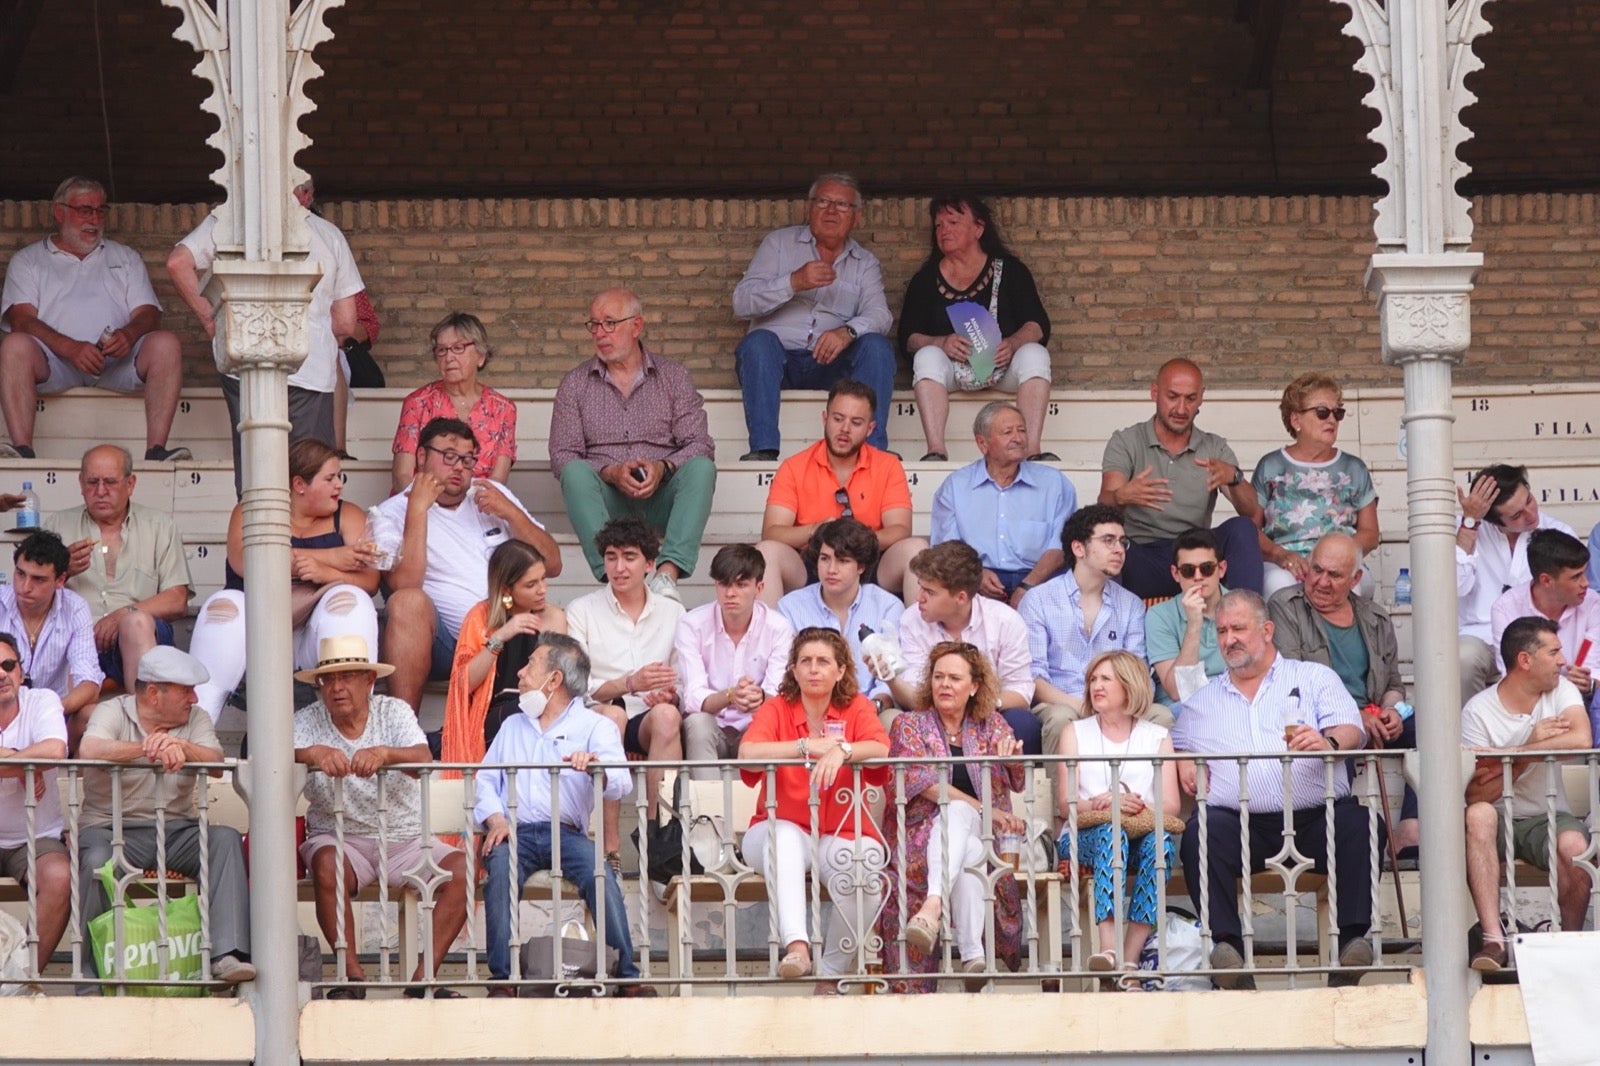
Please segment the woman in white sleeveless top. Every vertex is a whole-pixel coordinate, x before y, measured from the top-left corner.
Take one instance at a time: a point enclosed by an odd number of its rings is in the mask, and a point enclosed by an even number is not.
[[[1058,845],[1058,857],[1070,861],[1074,823],[1068,797],[1075,799],[1076,825],[1108,819],[1077,830],[1078,861],[1094,871],[1094,909],[1100,951],[1089,959],[1089,968],[1095,972],[1134,967],[1160,910],[1156,879],[1156,833],[1149,830],[1153,820],[1177,815],[1181,803],[1175,762],[1159,763],[1138,757],[1174,752],[1168,730],[1149,719],[1154,696],[1147,664],[1136,656],[1121,650],[1103,653],[1092,660],[1086,672],[1088,702],[1094,713],[1073,723],[1061,736],[1058,754],[1092,757],[1059,775],[1058,808],[1064,822]],[[1115,937],[1114,860],[1120,853],[1125,886],[1132,889],[1125,916],[1120,961]],[[1114,840],[1108,815],[1114,802],[1120,806],[1122,826]],[[1165,866],[1172,869],[1176,847],[1174,836],[1164,835]],[[1161,810],[1155,810],[1157,771],[1161,776]]]

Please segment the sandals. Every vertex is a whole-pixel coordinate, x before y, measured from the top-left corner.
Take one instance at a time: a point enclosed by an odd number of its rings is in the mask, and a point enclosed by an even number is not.
[[[948,461],[948,455],[944,452],[930,451],[923,455],[921,461],[924,462],[943,462]]]
[[[910,918],[906,924],[905,933],[906,942],[924,955],[931,954],[934,950],[938,935],[938,922],[919,912]]]
[[[797,980],[805,977],[810,974],[812,967],[812,961],[808,952],[796,950],[787,953],[780,961],[777,968],[778,976],[784,980]]]

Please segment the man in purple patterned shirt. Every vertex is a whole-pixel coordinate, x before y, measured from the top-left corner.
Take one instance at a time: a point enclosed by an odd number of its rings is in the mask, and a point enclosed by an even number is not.
[[[703,402],[685,366],[647,351],[642,342],[645,322],[640,301],[630,290],[603,290],[592,301],[586,326],[595,343],[596,355],[565,374],[555,396],[549,434],[549,454],[575,532],[595,579],[604,575],[604,559],[595,546],[595,535],[609,519],[632,514],[662,533],[662,545],[649,586],[655,592],[681,602],[676,583],[693,572],[712,502],[716,477],[714,450]]]

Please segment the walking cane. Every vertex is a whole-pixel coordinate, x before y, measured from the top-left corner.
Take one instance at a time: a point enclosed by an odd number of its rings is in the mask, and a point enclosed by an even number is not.
[[[1386,840],[1396,895],[1397,906],[1403,938],[1409,940],[1409,928],[1398,861],[1398,851],[1393,833],[1387,833]],[[1386,781],[1381,760],[1375,760],[1381,802],[1387,822],[1391,808]],[[1382,748],[1386,746],[1384,739],[1374,730],[1369,729],[1368,733],[1371,745],[1375,748]],[[1375,719],[1378,715],[1369,715]]]

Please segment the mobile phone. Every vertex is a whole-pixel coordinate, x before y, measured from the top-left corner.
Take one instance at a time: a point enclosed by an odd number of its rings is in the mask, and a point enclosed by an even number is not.
[[[637,466],[630,470],[630,476],[637,482],[642,483],[646,481],[648,475],[645,468],[641,466]]]

